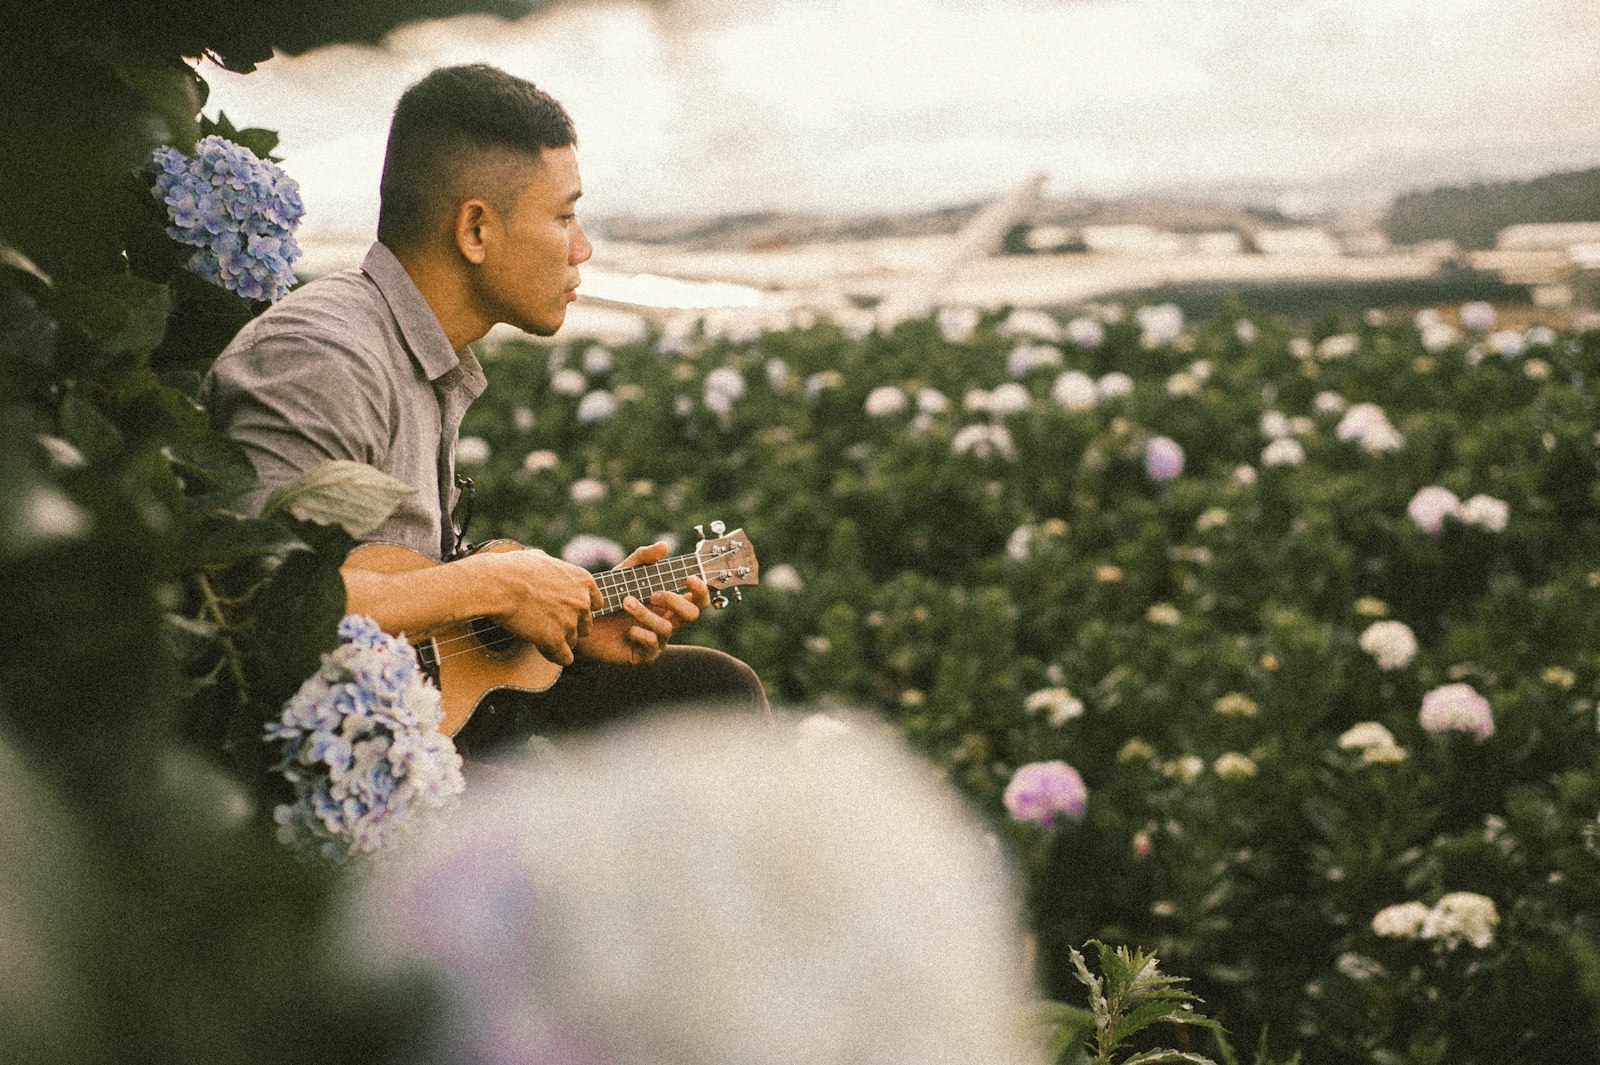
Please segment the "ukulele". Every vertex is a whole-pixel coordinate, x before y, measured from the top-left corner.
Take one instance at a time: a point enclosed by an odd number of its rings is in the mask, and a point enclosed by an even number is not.
[[[439,729],[446,735],[455,735],[487,697],[497,691],[540,692],[549,689],[559,677],[563,667],[543,657],[533,645],[485,616],[406,634],[425,673],[440,690],[444,717]],[[655,591],[686,592],[688,577],[700,577],[713,592],[712,607],[720,609],[728,605],[727,589],[742,599],[741,586],[758,584],[758,563],[752,546],[741,530],[726,532],[723,522],[712,522],[712,538],[705,538],[703,526],[696,527],[702,538],[693,553],[665,558],[659,562],[609,570],[594,575],[605,604],[590,615],[598,619],[619,612],[628,594],[643,600]],[[399,573],[446,565],[400,545],[374,543],[358,546],[344,564],[377,573]],[[476,547],[471,554],[526,550],[521,544],[499,538]]]

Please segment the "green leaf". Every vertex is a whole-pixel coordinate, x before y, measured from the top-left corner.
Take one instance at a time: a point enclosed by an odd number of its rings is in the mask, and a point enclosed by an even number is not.
[[[123,450],[124,442],[121,432],[91,401],[75,391],[67,393],[62,402],[59,415],[62,433],[92,462],[104,459]]]
[[[0,266],[16,270],[30,275],[38,280],[47,287],[53,284],[51,278],[29,258],[21,252],[0,240]]]
[[[279,161],[269,153],[276,149],[280,139],[277,132],[262,128],[237,129],[224,112],[219,112],[216,121],[201,117],[201,135],[217,135],[249,149],[260,159]]]
[[[326,459],[294,479],[274,488],[263,507],[263,517],[285,512],[297,519],[324,525],[338,524],[353,537],[365,536],[387,519],[401,500],[415,493],[415,489],[369,465],[347,460]]]
[[[168,143],[186,153],[191,152],[199,133],[197,117],[202,101],[198,74],[179,59],[159,53],[137,53],[124,49],[107,50],[108,64],[122,83],[141,101],[164,122],[169,133]]]
[[[186,564],[194,568],[217,568],[229,566],[248,559],[307,550],[304,542],[278,522],[254,519],[243,519],[218,516],[207,521],[186,541],[183,556]]]
[[[171,310],[171,297],[167,286],[126,274],[97,277],[92,283],[72,282],[64,284],[57,289],[51,308],[62,322],[77,327],[107,358],[150,353],[160,344],[166,332],[167,320]]]
[[[1214,1060],[1202,1055],[1167,1049],[1158,1049],[1136,1055],[1125,1060],[1121,1065],[1161,1065],[1161,1063],[1188,1063],[1188,1065],[1217,1065]]]

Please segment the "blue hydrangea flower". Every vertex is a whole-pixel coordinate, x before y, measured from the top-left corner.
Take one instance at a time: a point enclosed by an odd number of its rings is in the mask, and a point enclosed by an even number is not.
[[[439,692],[423,674],[406,639],[385,634],[370,618],[351,614],[339,626],[340,647],[323,656],[322,665],[285,705],[279,718],[266,727],[265,740],[281,744],[281,757],[275,766],[295,789],[295,800],[274,809],[280,840],[303,854],[337,860],[376,850],[408,826],[419,811],[444,808],[463,791],[462,761],[451,738],[438,731],[443,715]]]
[[[273,163],[261,160],[247,148],[215,135],[201,139],[192,158],[169,146],[156,149],[150,161],[155,177],[151,195],[166,208],[170,225],[166,231],[176,242],[196,248],[187,265],[191,271],[248,299],[274,301],[287,293],[295,280],[294,265],[301,252],[292,235],[304,211],[298,185]]]

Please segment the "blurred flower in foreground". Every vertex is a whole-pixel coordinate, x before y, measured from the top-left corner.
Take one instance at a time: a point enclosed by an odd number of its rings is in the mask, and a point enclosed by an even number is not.
[[[989,394],[988,409],[991,413],[1002,416],[1020,413],[1028,408],[1031,402],[1031,395],[1025,387],[1015,382],[1006,382],[999,385]]]
[[[1066,688],[1056,687],[1035,691],[1026,698],[1024,705],[1026,711],[1031,714],[1043,714],[1048,722],[1054,726],[1060,726],[1071,720],[1082,716],[1084,712],[1084,705],[1082,701],[1071,694]]]
[[[1360,751],[1363,763],[1389,763],[1403,761],[1408,757],[1406,751],[1398,745],[1395,738],[1388,728],[1377,722],[1361,722],[1341,734],[1337,742],[1341,750]]]
[[[355,883],[344,911],[341,955],[371,976],[420,969],[441,975],[452,1008],[437,1059],[489,1065],[702,1065],[719,1062],[747,1065],[877,1065],[953,1061],[1017,1065],[1039,1061],[1032,1047],[1017,901],[1004,861],[951,787],[886,731],[865,718],[840,718],[816,728],[703,715],[653,718],[591,740],[563,743],[556,756],[482,782],[458,822],[417,842],[396,862]]]
[[[999,335],[1009,337],[1035,337],[1046,340],[1056,340],[1060,334],[1060,327],[1054,317],[1045,311],[1028,308],[1018,308],[1011,311],[1006,318],[997,328]]]
[[[550,384],[552,391],[558,394],[572,396],[582,396],[588,389],[588,381],[582,373],[570,368],[563,368],[552,374]]]
[[[764,568],[762,575],[762,583],[767,587],[778,592],[793,593],[803,591],[805,584],[795,567],[787,563],[781,563],[769,568]]]
[[[1407,513],[1415,524],[1426,533],[1436,534],[1441,531],[1445,518],[1459,518],[1461,506],[1459,497],[1449,490],[1440,486],[1428,486],[1418,491],[1407,506]]]
[[[301,253],[293,234],[304,211],[298,184],[275,164],[258,158],[250,149],[213,134],[200,140],[191,159],[171,146],[155,149],[149,162],[157,175],[150,194],[165,207],[171,224],[166,233],[177,242],[196,248],[186,265],[190,271],[247,299],[274,301],[287,294],[295,280],[294,265]]]
[[[1358,641],[1361,649],[1373,657],[1380,669],[1387,671],[1402,668],[1410,664],[1418,650],[1418,645],[1412,629],[1403,622],[1395,620],[1376,621],[1362,633]]]
[[[937,324],[942,337],[948,343],[964,343],[972,339],[976,327],[980,319],[979,313],[975,308],[962,307],[940,308],[937,314]]]
[[[525,457],[523,463],[524,470],[531,473],[536,473],[556,469],[559,465],[559,457],[552,451],[545,449],[530,451]]]
[[[1217,699],[1212,706],[1214,711],[1225,716],[1250,717],[1256,716],[1258,712],[1258,707],[1255,701],[1243,693],[1237,692],[1229,692]]]
[[[1452,683],[1433,689],[1424,695],[1418,721],[1428,732],[1460,731],[1469,733],[1480,742],[1494,733],[1494,724],[1489,701],[1466,683]]]
[[[1153,480],[1165,482],[1174,479],[1182,473],[1185,461],[1183,448],[1169,437],[1159,436],[1149,440],[1145,451],[1144,464],[1147,475]]]
[[[596,502],[605,499],[609,492],[607,485],[598,479],[585,477],[573,482],[569,489],[569,496],[573,502],[584,504]]]
[[[1353,334],[1339,334],[1326,337],[1317,344],[1316,353],[1318,358],[1328,360],[1347,358],[1358,350],[1360,343],[1359,338]]]
[[[1153,624],[1171,627],[1182,623],[1182,615],[1178,608],[1169,603],[1161,602],[1152,605],[1146,612],[1146,620]]]
[[[1016,378],[1024,377],[1034,369],[1060,366],[1063,360],[1061,350],[1048,344],[1029,344],[1023,343],[1013,348],[1007,357],[1007,371],[1009,376]]]
[[[1087,791],[1079,772],[1063,761],[1056,760],[1024,764],[1014,773],[1004,792],[1003,801],[1006,809],[1013,819],[1048,827],[1061,814],[1074,821],[1082,819],[1086,808]]]
[[[451,738],[438,731],[443,715],[438,690],[426,680],[407,641],[382,632],[371,619],[352,614],[339,624],[340,647],[322,657],[322,665],[285,705],[280,717],[267,725],[264,740],[280,744],[280,759],[275,766],[294,788],[295,800],[274,809],[280,839],[303,855],[337,859],[376,850],[409,825],[419,810],[442,808],[464,789],[460,757]]]
[[[611,568],[622,562],[627,554],[622,545],[613,540],[590,534],[577,534],[561,549],[561,559],[586,569]]]
[[[1135,390],[1135,383],[1131,376],[1121,371],[1112,371],[1102,376],[1096,383],[1096,389],[1101,400],[1111,400],[1129,395]]]

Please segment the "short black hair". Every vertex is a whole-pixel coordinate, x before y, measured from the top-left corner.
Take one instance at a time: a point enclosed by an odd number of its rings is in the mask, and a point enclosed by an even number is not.
[[[437,69],[406,90],[397,104],[390,127],[380,188],[379,239],[393,250],[423,244],[442,212],[452,210],[465,194],[492,198],[505,191],[489,166],[484,176],[487,187],[468,190],[462,187],[469,165],[509,154],[536,160],[542,149],[570,147],[577,142],[573,121],[559,102],[533,84],[485,63]]]

